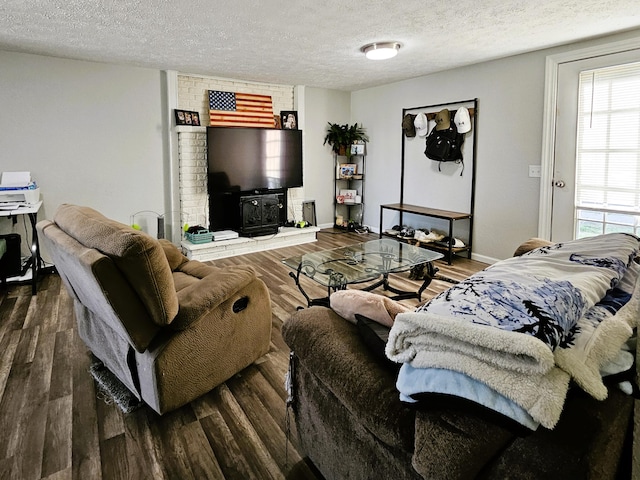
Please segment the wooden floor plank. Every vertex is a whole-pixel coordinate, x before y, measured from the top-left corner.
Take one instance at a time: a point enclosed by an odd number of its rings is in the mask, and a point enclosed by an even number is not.
[[[261,374],[257,373],[252,375],[233,378],[227,384],[234,397],[261,440],[281,471],[286,472],[291,464],[295,464],[303,460],[292,446],[288,444],[284,422],[285,410],[285,405],[279,397],[273,402],[264,401],[263,394],[269,391],[268,382],[265,382],[266,389],[261,391],[261,396],[257,395],[248,385]],[[268,407],[275,409],[271,414]]]
[[[221,413],[218,406],[210,415],[201,419],[200,422],[213,452],[226,480],[240,480],[258,478],[258,474],[248,462],[242,452],[241,448]],[[217,391],[214,393],[207,394],[207,397],[217,397],[216,405],[220,404],[221,400]]]
[[[88,372],[90,360],[84,345],[75,332],[73,340],[73,369],[72,373],[73,393],[72,458],[72,476],[74,480],[91,479],[100,480],[102,476],[101,461],[102,459],[99,446],[99,421],[96,408],[96,390],[93,379]]]
[[[4,293],[0,291],[0,343],[4,340],[6,336],[12,334],[10,333],[21,328],[21,325],[12,325],[12,322],[18,322],[21,317],[23,321],[24,316],[17,313],[14,315],[14,310],[18,299],[14,297],[9,297]]]
[[[17,447],[22,432],[19,427],[23,405],[27,402],[26,397],[27,393],[26,388],[31,371],[31,364],[21,364],[14,364],[9,374],[4,394],[0,403],[0,432],[4,432],[0,437],[0,458],[16,457],[21,458],[22,454]]]
[[[149,422],[154,422],[157,416],[156,413],[144,408],[140,408],[129,414],[125,415],[123,419],[125,430],[125,434],[127,454],[129,463],[135,465],[131,478],[135,478],[139,480],[162,480],[166,478],[161,467],[162,458],[157,455],[161,450],[160,446],[161,442],[155,442],[149,426]]]
[[[194,478],[198,478],[214,480],[224,480],[225,477],[209,443],[207,437],[202,428],[202,424],[198,421],[183,426],[180,431],[185,447],[186,453]]]
[[[71,437],[72,419],[72,395],[58,397],[49,401],[47,417],[47,423],[43,448],[42,471],[42,476],[48,476],[67,469],[71,469],[72,455]]]
[[[187,450],[183,440],[179,433],[182,426],[197,420],[190,407],[185,407],[157,417],[157,421],[151,423],[151,430],[153,435],[160,440],[161,450],[158,455],[162,460],[163,471],[166,478],[173,479],[173,478],[186,479],[195,478],[186,454]]]
[[[37,348],[35,351],[26,388],[25,402],[18,423],[18,427],[21,432],[17,449],[22,453],[20,465],[20,475],[25,479],[40,478],[42,464],[46,424],[48,416],[48,394],[50,386],[52,361],[55,344],[55,333],[43,333],[38,336]]]
[[[110,437],[100,442],[101,457],[109,460],[102,463],[102,479],[107,480],[118,480],[130,478],[134,478],[131,473],[127,455],[125,433]]]
[[[220,411],[231,431],[234,432],[234,437],[241,447],[246,460],[258,473],[258,478],[266,480],[275,480],[284,479],[284,475],[274,459],[260,438],[255,426],[250,421],[234,396],[224,383],[216,389],[220,392],[222,399]]]
[[[72,381],[73,377],[68,373],[72,371],[73,349],[73,338],[74,334],[73,330],[67,330],[65,331],[57,331],[55,334],[55,344],[51,377],[51,385],[49,393],[50,400],[65,396],[71,395],[73,386]]]
[[[0,405],[4,394],[7,381],[12,366],[14,362],[15,353],[22,333],[18,330],[15,330],[8,333],[0,342]]]

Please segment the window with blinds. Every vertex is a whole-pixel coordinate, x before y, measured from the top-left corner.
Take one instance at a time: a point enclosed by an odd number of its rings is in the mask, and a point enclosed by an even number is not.
[[[576,238],[614,232],[626,232],[640,235],[640,62],[586,71],[580,73],[576,159],[576,190],[575,212]]]

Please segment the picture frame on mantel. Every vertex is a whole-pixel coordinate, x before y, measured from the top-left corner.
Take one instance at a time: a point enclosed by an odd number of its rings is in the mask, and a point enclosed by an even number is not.
[[[190,111],[182,110],[175,109],[175,117],[176,125],[180,125],[201,126],[200,122],[199,113],[194,111]]]
[[[298,118],[297,111],[281,111],[280,113],[282,129],[287,129],[298,130]]]

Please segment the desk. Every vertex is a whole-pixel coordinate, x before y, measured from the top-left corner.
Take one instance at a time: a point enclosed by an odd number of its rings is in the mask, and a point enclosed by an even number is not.
[[[37,213],[41,207],[43,202],[40,201],[34,204],[29,204],[9,210],[3,210],[0,203],[0,217],[7,217],[11,218],[20,215],[28,215],[32,228],[32,234],[31,257],[29,261],[29,265],[32,270],[32,294],[35,295],[37,290],[37,281],[39,270],[44,266],[40,255],[38,235],[36,227],[37,219]]]

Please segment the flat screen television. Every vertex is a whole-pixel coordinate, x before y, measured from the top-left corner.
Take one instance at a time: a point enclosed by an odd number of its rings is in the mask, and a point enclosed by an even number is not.
[[[207,127],[208,172],[210,192],[251,191],[263,191],[299,187],[303,185],[302,168],[302,131],[243,127]]]

